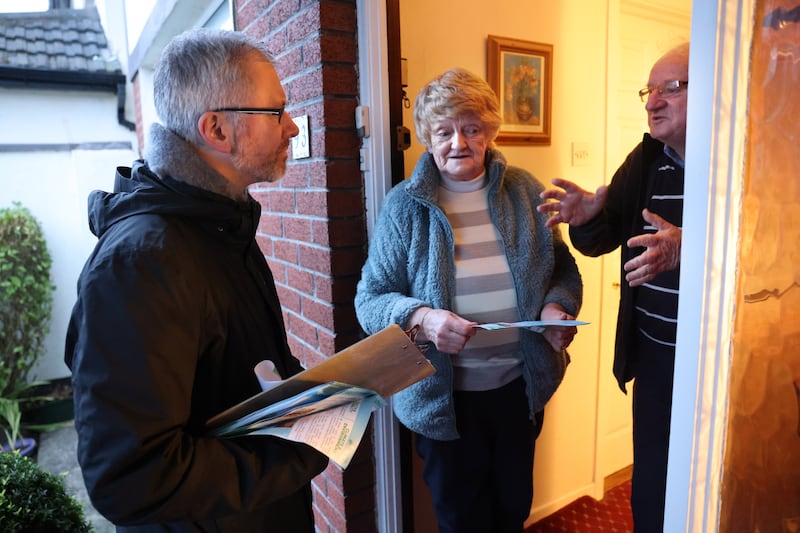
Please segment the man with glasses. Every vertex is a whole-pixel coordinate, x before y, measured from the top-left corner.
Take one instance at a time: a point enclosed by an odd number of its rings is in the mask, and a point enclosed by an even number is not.
[[[216,30],[194,30],[176,37],[165,49],[154,72],[154,102],[163,124],[154,124],[143,160],[117,170],[114,192],[94,191],[89,198],[89,226],[99,239],[79,278],[77,299],[67,333],[65,360],[72,371],[79,461],[92,504],[122,531],[314,532],[310,481],[327,466],[327,458],[308,446],[269,436],[224,439],[207,436],[204,425],[209,418],[261,391],[253,369],[260,360],[270,359],[284,379],[303,369],[290,352],[273,277],[255,238],[262,208],[247,191],[252,183],[277,181],[285,172],[290,140],[299,130],[284,109],[286,96],[265,46],[241,33]]]
[[[621,389],[626,392],[626,383],[633,379],[633,435],[634,459],[631,502],[636,533],[662,531],[664,509],[678,303],[686,127],[689,44],[684,43],[667,52],[652,67],[647,87],[638,92],[647,112],[650,132],[629,155],[613,177],[610,186],[600,186],[593,194],[566,180],[554,179],[551,183],[560,188],[542,192],[542,198],[552,200],[537,209],[551,214],[547,224],[568,223],[571,242],[583,254],[595,257],[621,247],[621,291],[613,371]]]

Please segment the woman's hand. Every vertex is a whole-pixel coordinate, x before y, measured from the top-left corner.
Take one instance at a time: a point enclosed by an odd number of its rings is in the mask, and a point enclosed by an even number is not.
[[[577,331],[577,327],[573,326],[548,326],[542,335],[554,349],[559,352],[564,351],[571,343]],[[553,303],[548,303],[542,309],[540,316],[540,320],[572,320],[575,318],[567,313],[560,305]]]
[[[418,342],[432,342],[440,352],[450,354],[458,354],[463,349],[467,341],[477,332],[473,326],[477,323],[469,321],[447,310],[435,309],[425,307],[416,310],[412,315],[409,321],[410,325],[419,324],[416,340]]]

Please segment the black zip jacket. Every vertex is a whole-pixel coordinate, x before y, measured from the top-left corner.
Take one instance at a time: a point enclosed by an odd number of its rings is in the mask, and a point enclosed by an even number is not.
[[[284,378],[302,369],[290,352],[272,274],[255,240],[261,206],[253,199],[239,203],[167,176],[157,176],[141,161],[132,168],[118,168],[114,193],[93,192],[89,198],[90,226],[99,239],[79,278],[77,299],[67,333],[65,360],[72,372],[79,459],[88,492],[96,509],[119,527],[117,531],[314,531],[309,481],[326,467],[328,459],[308,446],[272,437],[208,438],[203,427],[206,419],[260,391],[252,367],[262,359],[271,359]]]
[[[623,265],[640,253],[641,249],[630,249],[626,243],[630,237],[640,234],[643,223],[642,212],[651,196],[653,184],[652,166],[654,161],[664,153],[664,144],[654,139],[648,134],[644,134],[643,140],[628,156],[615,173],[609,186],[606,206],[596,217],[581,226],[569,226],[569,233],[572,244],[584,255],[595,257],[608,253],[621,246],[620,277],[620,300],[618,313],[613,371],[621,390],[626,391],[625,384],[634,378],[639,354],[635,352],[634,347],[637,331],[634,306],[635,290],[626,283]]]

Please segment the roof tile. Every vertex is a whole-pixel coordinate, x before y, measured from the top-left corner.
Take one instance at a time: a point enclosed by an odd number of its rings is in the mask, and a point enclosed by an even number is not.
[[[5,66],[46,70],[66,70],[78,72],[95,72],[117,74],[122,73],[119,61],[109,52],[107,42],[96,7],[91,7],[86,9],[54,9],[47,11],[31,13],[0,13],[0,65]]]

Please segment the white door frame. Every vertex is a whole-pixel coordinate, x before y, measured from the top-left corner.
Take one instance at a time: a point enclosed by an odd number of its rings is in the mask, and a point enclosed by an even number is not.
[[[681,272],[681,295],[679,303],[675,372],[664,531],[717,532],[719,525],[720,487],[729,390],[729,356],[734,314],[741,204],[743,181],[750,54],[755,0],[694,0],[692,8],[691,52],[689,74],[691,82],[688,99],[687,141]]]
[[[366,200],[367,235],[371,234],[382,201],[392,185],[390,110],[389,101],[388,58],[386,6],[384,0],[357,0],[360,95],[360,103],[368,108],[369,136],[363,139],[361,158]],[[389,405],[374,413],[374,436],[376,481],[375,488],[377,519],[377,531],[384,533],[399,533],[403,532],[399,431],[399,425]]]

